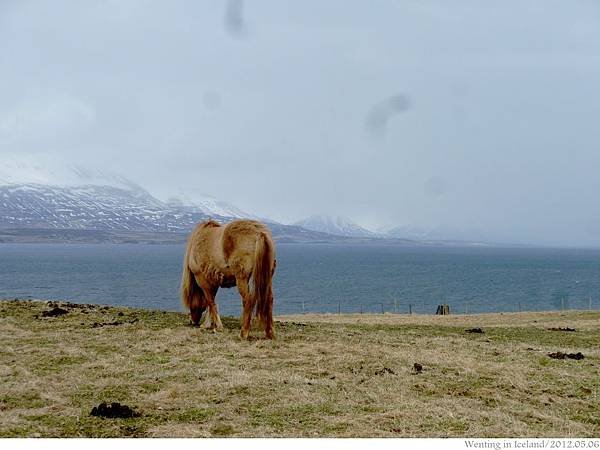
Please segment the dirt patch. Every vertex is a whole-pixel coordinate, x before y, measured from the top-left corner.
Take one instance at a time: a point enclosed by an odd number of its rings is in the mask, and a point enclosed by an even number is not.
[[[559,351],[559,352],[550,353],[547,355],[551,358],[556,359],[570,359],[579,360],[584,359],[584,355],[580,352],[576,353],[564,353]]]
[[[96,407],[94,407],[90,413],[90,415],[99,417],[110,418],[129,418],[136,417],[140,415],[127,405],[123,405],[117,402],[115,402],[108,404],[104,402]]]
[[[44,311],[42,313],[42,317],[54,317],[61,316],[69,313],[67,312],[70,312],[62,308],[56,306],[50,310]]]
[[[375,375],[383,375],[387,374],[396,375],[396,374],[392,369],[387,367],[382,367],[384,368],[375,371]]]
[[[592,390],[588,388],[584,387],[580,387],[580,390],[583,395],[588,396],[592,394]]]
[[[112,322],[101,322],[103,323],[95,322],[93,323],[92,328],[97,328],[107,326],[117,326],[125,324],[132,324],[136,323],[139,319],[132,319],[134,320],[126,321],[120,321],[116,320]]]
[[[58,307],[60,307],[70,309],[80,309],[84,310],[95,309],[97,308],[97,305],[89,304],[79,304],[70,302],[60,301],[50,301],[46,303],[49,308]]]

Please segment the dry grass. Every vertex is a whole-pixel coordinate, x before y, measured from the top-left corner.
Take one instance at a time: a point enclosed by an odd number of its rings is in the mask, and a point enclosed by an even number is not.
[[[0,301],[0,436],[197,436],[380,437],[543,436],[600,437],[600,312],[497,314],[446,317],[383,315],[308,315],[279,318],[276,327],[278,339],[274,342],[257,339],[247,342],[240,341],[238,319],[224,319],[225,331],[217,334],[188,326],[185,314],[106,307],[66,307],[68,315],[44,319],[40,314],[49,308],[45,302]],[[89,416],[91,409],[102,401],[126,403],[142,415],[129,419],[105,419]],[[557,350],[584,353],[584,360],[552,360],[546,354]],[[483,327],[485,334],[466,334],[465,327]],[[548,331],[557,326],[575,327],[577,332]],[[425,367],[419,375],[412,367],[416,361]],[[95,323],[116,323],[122,324],[93,327]]]
[[[563,327],[576,321],[580,329],[597,329],[599,324],[598,318],[600,313],[591,313],[586,311],[548,312],[494,313],[465,315],[461,314],[445,316],[418,314],[409,315],[405,314],[393,314],[389,313],[381,314],[315,314],[287,315],[279,319],[286,321],[294,321],[306,323],[355,324],[390,325],[419,325],[469,327],[520,327],[529,326],[537,328]]]

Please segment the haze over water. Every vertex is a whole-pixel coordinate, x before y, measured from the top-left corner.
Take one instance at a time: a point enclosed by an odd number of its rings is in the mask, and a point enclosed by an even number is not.
[[[285,314],[306,312],[355,313],[408,312],[410,307],[413,313],[435,313],[437,304],[448,303],[452,313],[501,312],[527,310],[588,309],[591,296],[593,309],[600,309],[600,250],[464,248],[378,246],[358,245],[354,246],[279,244],[277,248],[278,265],[275,277],[275,314]],[[120,245],[31,245],[3,244],[0,248],[0,298],[56,299],[82,303],[108,304],[168,310],[182,310],[178,292],[184,246]],[[237,315],[240,311],[240,300],[237,289],[220,289],[217,300],[221,315]]]

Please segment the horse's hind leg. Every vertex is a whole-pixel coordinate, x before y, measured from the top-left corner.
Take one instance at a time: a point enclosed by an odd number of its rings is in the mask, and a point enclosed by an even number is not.
[[[274,327],[273,320],[273,294],[272,289],[270,286],[265,293],[265,298],[261,298],[257,308],[259,317],[265,332],[265,337],[268,339],[275,339]]]
[[[243,307],[241,323],[241,333],[240,335],[242,339],[248,339],[251,323],[253,304],[252,297],[250,293],[247,279],[240,279],[236,278],[236,282],[242,301]]]
[[[273,293],[271,288],[268,292],[268,297],[265,301],[267,302],[262,309],[262,313],[263,315],[262,319],[265,332],[266,339],[275,339],[274,329],[273,322]]]

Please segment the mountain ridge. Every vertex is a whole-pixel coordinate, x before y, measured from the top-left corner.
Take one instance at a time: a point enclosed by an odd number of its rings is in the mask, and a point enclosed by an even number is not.
[[[44,165],[42,161],[22,161],[10,158],[0,162],[0,242],[22,242],[31,239],[36,242],[42,240],[83,242],[87,239],[91,241],[127,242],[141,239],[145,242],[170,242],[181,238],[165,234],[172,233],[186,235],[199,222],[211,219],[224,223],[241,218],[255,219],[267,222],[279,242],[352,243],[391,243],[417,244],[413,237],[404,233],[375,233],[360,226],[347,218],[316,215],[290,225],[282,224],[273,220],[252,215],[231,204],[206,195],[194,195],[192,189],[180,190],[166,201],[158,199],[142,187],[122,176],[103,171],[75,166]]]
[[[242,218],[218,214],[179,202],[162,202],[143,189],[125,189],[120,187],[96,185],[66,186],[31,184],[10,184],[0,186],[0,242],[183,242],[188,234],[198,222],[213,219],[223,223]],[[284,225],[271,220],[265,220],[279,242],[329,243],[334,242],[361,242],[357,239],[310,230],[294,225]]]

